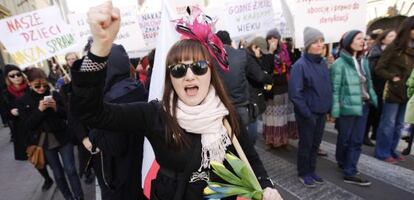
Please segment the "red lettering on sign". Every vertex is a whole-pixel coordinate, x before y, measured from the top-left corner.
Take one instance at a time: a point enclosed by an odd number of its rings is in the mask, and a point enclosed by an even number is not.
[[[24,38],[25,42],[29,42],[36,41],[42,39],[46,39],[52,37],[61,33],[61,31],[58,25],[52,25],[54,26],[46,27],[41,27],[41,28],[20,33],[20,35]]]
[[[41,20],[40,15],[39,17],[38,13],[34,13],[32,14],[26,15],[19,18],[10,19],[12,20],[6,22],[7,24],[8,29],[10,32],[17,31],[21,29],[27,29],[36,26],[42,25],[43,23]]]

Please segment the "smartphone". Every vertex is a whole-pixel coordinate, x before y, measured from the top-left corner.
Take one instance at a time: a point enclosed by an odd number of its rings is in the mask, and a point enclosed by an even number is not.
[[[51,95],[47,95],[49,96],[44,96],[44,100],[48,100],[46,101],[53,99],[53,96]]]

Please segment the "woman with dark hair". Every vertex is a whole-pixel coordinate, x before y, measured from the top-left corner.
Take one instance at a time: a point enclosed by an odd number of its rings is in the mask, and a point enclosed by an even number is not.
[[[332,117],[336,118],[336,126],[338,129],[338,133],[336,151],[336,158],[339,168],[343,169],[344,177],[344,182],[364,186],[368,186],[372,183],[357,175],[357,165],[361,152],[361,148],[370,104],[377,105],[377,98],[372,83],[370,70],[367,61],[363,55],[364,41],[363,33],[358,30],[353,30],[345,33],[340,42],[340,53],[339,57],[334,63],[331,68],[331,77],[333,97],[333,103],[331,111]]]
[[[25,151],[24,133],[23,128],[19,126],[20,122],[19,112],[17,106],[17,99],[23,96],[28,87],[26,79],[23,73],[20,68],[14,65],[6,65],[4,69],[4,78],[7,88],[3,92],[2,97],[4,101],[3,105],[7,116],[12,139],[14,147],[14,154],[15,160],[27,160],[27,157]]]
[[[264,199],[280,199],[278,192],[274,189],[260,160],[252,145],[248,145],[244,135],[246,130],[239,126],[236,113],[225,91],[218,74],[213,65],[217,63],[224,67],[226,63],[225,58],[220,54],[210,53],[212,46],[208,46],[206,41],[214,42],[219,51],[223,46],[217,37],[212,33],[208,24],[203,24],[199,29],[207,29],[208,35],[196,35],[201,32],[194,32],[183,24],[177,27],[180,33],[190,38],[179,41],[172,46],[167,55],[166,64],[165,88],[162,102],[152,101],[148,103],[116,104],[107,104],[103,103],[102,89],[105,78],[107,59],[114,39],[119,29],[119,11],[108,2],[89,10],[88,17],[94,39],[91,49],[82,61],[76,62],[72,71],[74,92],[72,109],[74,114],[91,127],[114,131],[131,131],[137,134],[144,133],[152,145],[155,153],[155,157],[160,166],[156,179],[152,181],[151,190],[151,199],[158,199],[162,200],[171,199],[204,199],[203,190],[207,185],[207,180],[217,180],[209,167],[211,161],[223,162],[227,151],[235,152],[224,124],[228,121],[232,129],[232,135],[240,139],[255,172],[264,188]]]
[[[375,157],[386,162],[395,164],[406,159],[396,151],[401,132],[404,126],[404,116],[408,99],[406,91],[406,83],[414,66],[414,15],[405,19],[400,26],[396,38],[383,52],[376,67],[376,74],[381,78],[386,80],[383,97],[383,104],[380,124],[378,128],[375,153]]]
[[[59,65],[53,57],[52,59],[48,60],[47,60],[49,68],[49,71],[48,80],[50,84],[51,82],[52,86],[56,88],[56,84],[59,79],[60,78],[62,77],[62,73],[60,68]]]
[[[376,42],[373,46],[368,53],[368,57],[372,80],[373,81],[374,89],[377,95],[378,99],[378,107],[370,107],[370,112],[368,116],[367,125],[365,131],[364,140],[364,144],[368,146],[374,146],[374,145],[369,138],[369,133],[372,126],[372,132],[371,139],[376,139],[376,135],[380,119],[382,108],[382,98],[385,82],[385,80],[379,77],[375,72],[375,68],[381,55],[383,50],[390,44],[392,43],[396,36],[396,32],[392,29],[388,29],[378,36]]]
[[[22,118],[22,113],[19,107],[19,100],[27,93],[28,89],[28,85],[27,81],[22,72],[20,68],[14,65],[6,65],[4,69],[5,69],[5,78],[7,89],[3,94],[4,99],[5,103],[4,107],[7,112],[9,121],[9,127],[13,136],[14,152],[16,160],[27,160],[26,149],[28,145],[27,138],[27,130],[24,125]],[[42,176],[45,180],[42,188],[42,192],[47,190],[53,185],[53,181],[50,177],[46,168],[41,169],[37,169]]]
[[[267,106],[263,116],[264,127],[263,130],[263,134],[267,148],[282,147],[288,147],[288,138],[297,139],[298,135],[297,125],[292,104],[288,97],[288,82],[290,70],[292,63],[286,45],[281,42],[281,35],[277,29],[273,29],[267,32],[266,40],[268,44],[268,49],[269,53],[263,57],[265,67],[268,74],[273,74],[273,82],[271,91],[267,95]]]
[[[39,139],[43,139],[43,148],[46,159],[52,170],[57,185],[66,200],[79,199],[83,199],[83,194],[78,174],[75,167],[73,146],[69,141],[69,137],[66,131],[66,113],[61,100],[59,93],[54,92],[50,92],[46,74],[41,70],[37,68],[28,70],[27,75],[30,87],[30,89],[19,101],[19,114],[24,125],[28,130],[28,139],[30,144],[39,144]],[[65,174],[66,174],[69,180],[73,194],[69,188]],[[62,163],[60,159],[64,162]]]

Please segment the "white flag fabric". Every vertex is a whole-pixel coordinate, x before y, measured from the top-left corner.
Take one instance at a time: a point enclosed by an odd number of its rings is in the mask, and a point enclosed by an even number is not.
[[[175,30],[175,24],[171,21],[178,18],[174,8],[171,6],[169,1],[163,0],[162,11],[161,16],[160,31],[157,40],[156,50],[153,69],[151,77],[151,82],[148,101],[156,99],[161,100],[163,95],[166,69],[165,62],[166,64],[166,57],[169,50],[174,43],[179,40],[179,34]],[[151,181],[155,176],[158,170],[158,166],[155,161],[155,158],[153,150],[148,140],[145,138],[144,147],[144,154],[142,170],[142,183],[144,190],[145,195],[149,198],[150,190],[150,185]]]

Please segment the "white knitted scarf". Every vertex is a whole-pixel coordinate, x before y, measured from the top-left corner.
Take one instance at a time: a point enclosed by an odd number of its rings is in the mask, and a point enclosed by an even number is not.
[[[199,170],[209,167],[210,161],[216,161],[222,163],[225,157],[225,153],[227,148],[231,143],[230,139],[227,133],[227,129],[224,127],[223,122],[224,117],[230,113],[217,95],[213,86],[210,86],[209,91],[206,97],[200,105],[192,106],[185,105],[185,103],[178,99],[177,108],[177,118],[179,126],[188,132],[196,134],[201,134],[202,152],[202,162]]]

